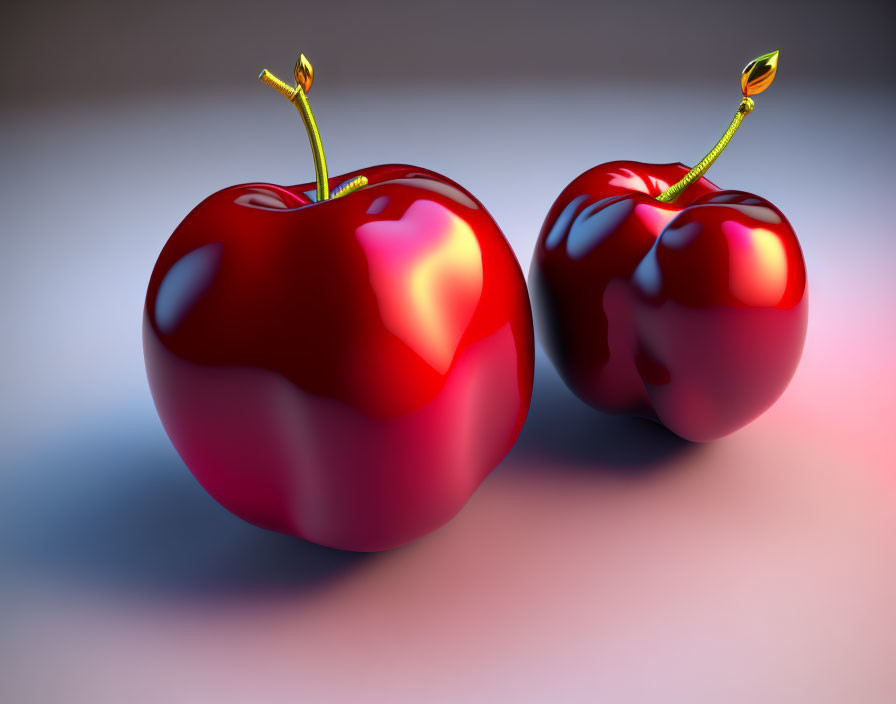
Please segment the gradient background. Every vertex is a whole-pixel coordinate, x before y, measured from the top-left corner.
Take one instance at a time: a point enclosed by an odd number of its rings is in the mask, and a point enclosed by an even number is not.
[[[0,14],[0,690],[3,702],[586,701],[631,702],[892,702],[896,692],[896,456],[893,439],[896,330],[893,217],[894,14],[889,2],[506,2],[254,3],[156,1],[150,5],[104,2],[5,3]],[[263,66],[287,78],[299,49],[316,65],[313,103],[334,175],[383,161],[416,163],[444,173],[472,190],[499,221],[525,268],[547,207],[570,179],[596,163],[618,158],[695,162],[721,134],[739,101],[739,70],[748,59],[780,47],[780,75],[710,175],[716,183],[759,193],[784,209],[802,240],[810,276],[810,326],[803,364],[780,402],[748,428],[710,445],[689,445],[650,423],[601,415],[572,398],[540,356],[530,419],[515,449],[449,526],[405,548],[377,555],[344,554],[253,528],[225,512],[198,486],[170,446],[151,404],[143,367],[139,330],[145,285],[164,240],[186,213],[208,193],[242,181],[313,181],[312,162],[296,111],[255,79]]]

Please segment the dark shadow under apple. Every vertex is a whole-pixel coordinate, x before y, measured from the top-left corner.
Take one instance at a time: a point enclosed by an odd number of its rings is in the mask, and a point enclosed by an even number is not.
[[[557,466],[622,476],[641,476],[660,471],[667,466],[672,458],[685,453],[699,452],[702,445],[682,439],[661,425],[650,420],[610,414],[593,409],[575,396],[565,385],[539,348],[537,352],[533,396],[526,424],[506,463],[516,462],[528,469],[543,467],[554,470]]]
[[[0,501],[0,578],[56,579],[91,588],[100,586],[122,597],[209,600],[299,593],[321,586],[377,556],[327,549],[293,537],[259,529],[237,518],[216,503],[193,478],[168,441],[148,400],[108,417],[89,420],[79,427],[47,428],[45,446],[31,450],[14,463]],[[502,471],[554,471],[566,469],[635,477],[663,470],[674,456],[701,449],[650,421],[610,415],[589,408],[566,388],[544,357],[539,353],[532,404],[526,424]]]
[[[5,494],[0,501],[0,551],[4,556],[0,576],[48,579],[109,589],[121,596],[208,600],[291,594],[319,586],[372,556],[329,549],[249,525],[217,504],[191,476],[154,417],[145,412],[127,412],[101,423],[94,422],[89,427],[47,430],[48,445],[15,463]]]

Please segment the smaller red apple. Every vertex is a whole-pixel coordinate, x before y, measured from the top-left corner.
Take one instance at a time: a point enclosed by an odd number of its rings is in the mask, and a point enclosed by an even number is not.
[[[702,176],[723,149],[754,104],[750,96],[770,85],[778,63],[776,51],[749,63],[742,75],[744,97],[732,123],[719,143],[694,170],[680,164],[657,165],[623,161],[602,164],[582,174],[565,188],[549,211],[536,246],[529,277],[542,343],[566,384],[581,398],[599,409],[654,418],[687,440],[706,441],[731,433],[764,412],[784,391],[800,360],[807,324],[807,279],[800,246],[789,222],[778,208],[760,197],[739,191],[723,191]]]

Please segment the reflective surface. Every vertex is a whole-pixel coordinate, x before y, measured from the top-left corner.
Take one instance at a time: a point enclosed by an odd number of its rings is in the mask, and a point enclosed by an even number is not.
[[[402,549],[370,554],[334,551],[252,526],[221,507],[191,476],[158,421],[146,380],[138,321],[149,276],[165,240],[188,212],[211,192],[250,178],[285,184],[315,179],[293,113],[245,71],[235,77],[241,89],[194,96],[185,93],[76,106],[13,106],[2,142],[3,270],[4,419],[0,434],[0,699],[18,704],[192,702],[294,704],[297,698],[334,704],[582,702],[661,704],[890,702],[896,689],[896,443],[892,442],[895,329],[892,321],[892,160],[894,95],[827,84],[839,97],[817,112],[820,87],[791,84],[772,91],[714,172],[714,182],[763,195],[783,209],[799,235],[811,279],[810,322],[800,367],[781,399],[759,419],[717,443],[685,444],[657,424],[593,410],[568,391],[548,360],[537,353],[534,394],[525,426],[514,448],[449,524]],[[459,181],[487,206],[527,271],[539,229],[552,203],[571,178],[633,143],[643,155],[668,153],[670,132],[656,127],[659,112],[683,154],[701,155],[727,115],[728,85],[648,84],[593,70],[586,80],[548,82],[534,101],[530,85],[463,84],[329,89],[315,97],[332,164],[422,163]],[[853,160],[862,154],[861,177],[844,179],[830,201],[820,201],[817,175]],[[556,141],[532,139],[563,114]],[[471,137],[489,155],[470,167]],[[848,138],[836,138],[858,115],[863,127]],[[285,40],[278,65],[288,65],[294,43]],[[769,170],[770,153],[786,155],[787,165]],[[507,186],[507,174],[525,174],[525,185]]]
[[[144,318],[144,352],[153,399],[169,437],[196,478],[221,504],[248,521],[336,548],[378,550],[406,543],[447,522],[512,446],[523,425],[530,402],[534,360],[531,315],[523,276],[511,249],[491,217],[467,192],[442,176],[417,168],[392,164],[332,178],[331,188],[363,172],[371,184],[340,199],[313,204],[313,183],[286,188],[265,184],[238,185],[212,195],[191,212],[166,243],[150,279]]]
[[[723,191],[702,177],[671,204],[659,203],[654,197],[688,173],[683,164],[652,165],[633,162],[609,162],[583,173],[562,192],[549,212],[537,242],[530,273],[530,284],[543,345],[566,383],[580,398],[600,409],[653,417],[684,438],[703,442],[732,432],[760,415],[780,396],[796,369],[803,348],[807,319],[807,286],[804,260],[793,229],[779,210],[763,198],[737,191]]]

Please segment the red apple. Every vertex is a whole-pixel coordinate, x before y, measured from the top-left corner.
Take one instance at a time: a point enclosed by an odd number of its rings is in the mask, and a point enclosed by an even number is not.
[[[579,397],[599,409],[654,418],[684,438],[703,442],[735,431],[765,411],[784,391],[799,363],[807,325],[807,283],[805,266],[797,236],[781,211],[763,198],[740,191],[723,191],[702,176],[754,105],[751,97],[772,82],[778,52],[754,60],[744,71],[744,98],[731,126],[711,153],[693,170],[681,164],[660,165],[621,161],[600,165],[582,174],[563,190],[548,214],[537,243],[530,272],[530,282],[543,345],[565,382]]]
[[[149,383],[161,420],[176,449],[198,480],[221,504],[247,521],[333,547],[362,551],[381,550],[406,543],[446,523],[511,448],[523,425],[530,401],[534,363],[531,314],[524,279],[513,252],[492,218],[473,196],[446,177],[414,166],[390,165],[364,169],[332,180],[318,173],[317,194],[346,179],[355,185],[336,198],[313,199],[314,183],[288,187],[252,183],[221,190],[198,205],[176,229],[160,254],[148,286],[144,319],[144,348]]]

